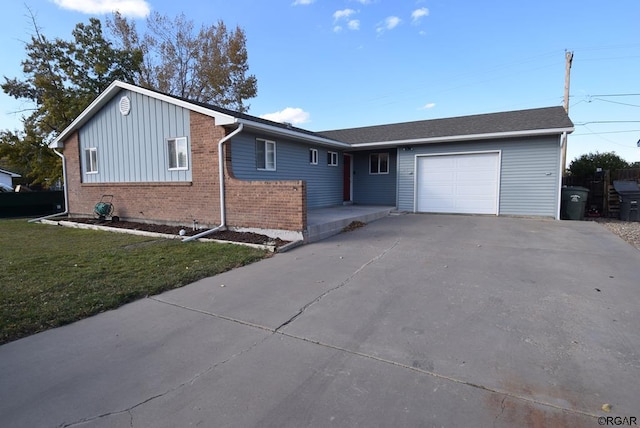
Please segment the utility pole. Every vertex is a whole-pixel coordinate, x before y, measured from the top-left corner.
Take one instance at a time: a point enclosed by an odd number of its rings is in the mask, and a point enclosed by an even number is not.
[[[570,83],[570,76],[571,68],[573,57],[573,51],[565,51],[565,58],[566,62],[565,69],[564,101],[564,108],[568,115],[569,112],[569,105]],[[567,135],[565,132],[562,137],[562,144],[561,159],[562,171],[563,177],[566,173],[566,167],[567,145]]]

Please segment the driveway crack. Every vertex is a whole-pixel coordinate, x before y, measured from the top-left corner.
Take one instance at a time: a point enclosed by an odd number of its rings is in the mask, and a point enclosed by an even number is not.
[[[534,398],[514,393],[460,379],[433,371],[411,366],[404,363],[365,353],[326,343],[300,336],[280,331],[275,333],[291,338],[299,340],[355,356],[369,359],[433,377],[444,381],[462,385],[495,394],[503,396],[501,404],[501,413],[496,420],[502,415],[506,406],[504,403],[507,398],[523,401],[532,404],[593,418],[597,418],[599,415],[576,409],[571,409],[548,402],[539,400]]]
[[[198,379],[226,363],[252,350],[256,347],[260,345],[273,335],[268,335],[250,346],[232,355],[226,359],[218,362],[197,373],[186,381],[179,384],[160,393],[147,398],[125,409],[109,412],[95,416],[81,419],[70,423],[64,423],[57,426],[60,428],[66,428],[75,426],[89,422],[109,417],[128,413],[130,418],[130,426],[133,427],[133,410],[150,402],[168,395],[185,387],[193,385]]]
[[[508,398],[505,395],[501,401],[500,407],[501,407],[500,413],[498,414],[494,420],[493,426],[495,427],[498,420],[503,415],[505,408],[505,400]]]
[[[148,299],[159,303],[164,304],[178,308],[201,314],[209,316],[223,320],[232,322],[246,326],[266,331],[273,333],[275,329],[268,327],[234,318],[194,308],[163,300],[160,298],[155,296],[153,297],[148,297]]]
[[[379,254],[366,262],[356,270],[343,281],[336,286],[327,290],[323,293],[303,306],[292,316],[276,328],[274,331],[278,332],[291,323],[300,316],[310,307],[321,300],[328,295],[333,292],[340,289],[345,286],[356,276],[367,267],[383,257],[392,250],[399,244],[400,240],[396,240],[390,247],[384,250]]]

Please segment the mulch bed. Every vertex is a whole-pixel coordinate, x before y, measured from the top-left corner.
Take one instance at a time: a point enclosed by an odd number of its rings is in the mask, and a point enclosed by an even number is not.
[[[180,235],[180,230],[184,230],[184,237],[193,236],[206,230],[207,229],[197,230],[193,231],[193,228],[187,227],[143,223],[127,221],[111,221],[109,220],[103,221],[93,218],[74,218],[66,220],[72,222],[117,228],[136,230],[173,235]],[[278,248],[287,244],[290,242],[260,234],[249,232],[239,232],[227,230],[225,231],[219,231],[206,236],[205,238],[219,240],[246,243],[265,245],[273,245]]]

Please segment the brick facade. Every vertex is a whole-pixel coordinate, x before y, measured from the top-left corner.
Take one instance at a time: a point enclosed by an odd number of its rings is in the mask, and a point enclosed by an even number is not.
[[[307,218],[306,189],[305,182],[301,180],[293,181],[245,181],[236,179],[226,174],[225,182],[226,212],[227,222],[229,226],[300,231],[306,230]],[[226,161],[225,171],[230,171],[230,160]]]
[[[190,225],[196,219],[201,226],[212,227],[220,223],[219,175],[218,168],[218,141],[226,135],[225,128],[215,125],[213,118],[192,111],[190,117],[192,182],[116,183],[94,184],[82,183],[81,156],[77,131],[65,143],[65,155],[67,170],[67,185],[69,197],[69,211],[72,216],[92,216],[95,205],[103,195],[113,195],[114,214],[123,219],[156,223]],[[225,190],[227,226],[302,231],[306,229],[306,189],[304,181],[244,181],[234,178],[231,169],[229,145],[225,145],[226,156],[225,173]]]

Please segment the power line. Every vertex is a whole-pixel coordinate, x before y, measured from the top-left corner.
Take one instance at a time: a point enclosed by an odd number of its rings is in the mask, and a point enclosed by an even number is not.
[[[640,46],[640,44],[636,43],[632,43],[630,44],[607,45],[596,46],[576,47],[574,47],[574,50],[583,51],[610,50],[617,49],[625,49]]]
[[[589,127],[585,126],[584,126],[591,134],[598,137],[603,140],[618,146],[628,148],[632,148],[635,146],[630,146],[622,144],[620,144],[614,141],[600,135],[602,133],[597,133],[591,130]]]
[[[640,93],[628,93],[624,94],[595,94],[589,95],[592,97],[613,97],[632,96],[640,96]]]
[[[578,61],[578,62],[582,62],[603,61],[620,60],[633,59],[640,58],[640,56],[623,56],[619,57],[612,57],[592,58],[583,58]]]
[[[600,101],[621,105],[635,107],[640,107],[640,105],[631,104],[627,103],[618,102],[609,100],[607,100],[600,98],[591,98]]]
[[[602,124],[621,123],[640,123],[640,119],[635,121],[591,121],[579,123],[575,123],[574,125],[579,126],[584,126],[588,124]]]
[[[579,136],[591,135],[598,134],[596,135],[612,134],[631,133],[640,132],[640,129],[634,129],[634,130],[614,131],[601,132],[595,133],[581,134],[579,133],[575,134],[571,134],[572,137]]]

